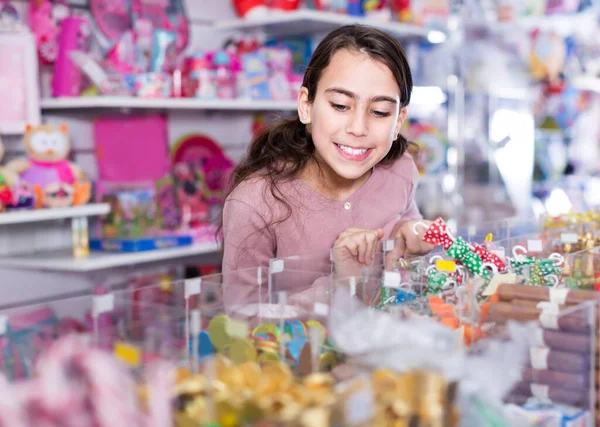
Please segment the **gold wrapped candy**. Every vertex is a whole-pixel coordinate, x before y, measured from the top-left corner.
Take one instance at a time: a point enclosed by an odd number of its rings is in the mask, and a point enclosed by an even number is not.
[[[457,424],[457,415],[453,405],[452,389],[443,376],[432,372],[416,371],[401,373],[383,369],[372,372],[370,376],[362,376],[337,384],[331,373],[313,373],[299,379],[294,376],[289,366],[281,362],[272,362],[261,367],[258,363],[250,361],[236,365],[224,357],[216,357],[209,368],[205,368],[205,374],[212,373],[212,377],[205,375],[179,375],[180,380],[175,389],[176,403],[175,424],[179,427],[196,426],[213,423],[223,426],[232,427],[258,423],[295,426],[325,427],[338,424],[344,425],[355,424],[362,426],[404,426],[421,425],[435,427],[451,427]],[[360,406],[362,419],[356,424],[356,408]]]

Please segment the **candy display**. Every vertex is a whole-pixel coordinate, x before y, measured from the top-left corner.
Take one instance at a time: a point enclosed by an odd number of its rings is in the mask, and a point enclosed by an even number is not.
[[[234,419],[237,426],[249,422],[260,422],[304,426],[350,425],[358,423],[379,426],[390,425],[394,423],[406,423],[410,420],[453,426],[458,424],[458,412],[452,397],[455,385],[448,383],[440,374],[424,371],[412,371],[399,374],[388,370],[376,370],[365,378],[350,380],[338,384],[333,375],[320,373],[310,374],[300,380],[295,379],[286,365],[276,362],[265,365],[262,369],[259,365],[250,363],[234,366],[225,359],[218,358],[215,362],[213,379],[206,374],[189,378],[177,385],[176,425],[182,426],[194,423],[205,425],[210,421],[204,408],[211,404],[208,397],[214,396],[215,419],[222,425]]]

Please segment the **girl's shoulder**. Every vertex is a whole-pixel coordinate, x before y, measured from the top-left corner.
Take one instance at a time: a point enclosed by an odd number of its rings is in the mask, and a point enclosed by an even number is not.
[[[232,202],[239,202],[247,204],[251,206],[258,205],[264,202],[267,188],[267,178],[259,176],[255,176],[242,181],[227,197],[225,203]]]
[[[242,204],[265,217],[275,215],[280,209],[281,199],[289,199],[293,189],[293,185],[288,182],[281,182],[274,186],[268,177],[258,175],[249,178],[240,183],[226,198],[225,204]]]
[[[393,163],[385,165],[378,165],[377,167],[383,175],[390,175],[402,178],[412,183],[416,183],[419,179],[419,173],[417,167],[411,154],[405,152],[400,158],[396,159]]]

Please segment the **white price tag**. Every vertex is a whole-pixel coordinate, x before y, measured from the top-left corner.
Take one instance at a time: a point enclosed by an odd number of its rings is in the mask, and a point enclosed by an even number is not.
[[[314,314],[318,315],[319,316],[327,316],[329,313],[329,306],[326,304],[318,302],[317,301],[314,305],[313,310]]]
[[[550,402],[549,395],[549,386],[547,385],[532,383],[530,386],[531,393],[533,397],[545,403],[549,403]]]
[[[538,370],[548,370],[548,365],[549,349],[545,347],[535,347],[530,349],[530,362],[533,369]]]
[[[93,296],[92,306],[92,314],[96,317],[103,313],[112,312],[114,309],[114,295],[111,293],[103,295],[97,295]]]
[[[566,302],[566,300],[570,290],[567,288],[550,288],[549,291],[550,302],[559,305],[564,305]]]
[[[575,233],[561,233],[561,243],[570,244],[574,244],[578,243],[578,235]]]
[[[401,276],[399,272],[393,271],[385,271],[384,274],[384,280],[383,285],[388,288],[399,289],[399,288],[401,284]]]
[[[384,251],[388,252],[393,250],[395,245],[394,244],[394,240],[386,240],[384,243]]]
[[[201,280],[202,280],[199,276],[198,278],[186,279],[184,287],[185,299],[187,299],[195,295],[199,295],[201,291]]]
[[[495,294],[499,285],[504,284],[512,284],[516,283],[517,279],[517,275],[513,273],[509,273],[507,274],[498,274],[494,275],[492,279],[484,291],[482,296],[491,296]]]
[[[272,260],[270,266],[270,273],[274,273],[274,274],[278,273],[283,272],[284,268],[284,261],[282,260]]]
[[[528,252],[533,252],[537,253],[542,252],[543,248],[542,241],[540,240],[528,240],[527,243]]]

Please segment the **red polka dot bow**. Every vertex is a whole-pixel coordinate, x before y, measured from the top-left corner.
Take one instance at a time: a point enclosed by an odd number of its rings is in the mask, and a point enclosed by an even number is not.
[[[481,257],[482,261],[487,264],[492,264],[496,266],[499,272],[505,272],[507,267],[501,258],[484,247],[480,245],[475,243],[471,243],[474,252]]]
[[[422,238],[423,241],[427,243],[435,246],[439,245],[443,246],[444,250],[448,250],[455,240],[449,232],[446,224],[440,216],[429,227],[425,232]],[[417,225],[424,225],[421,223],[416,223],[415,226],[415,234],[418,234],[416,228]]]

